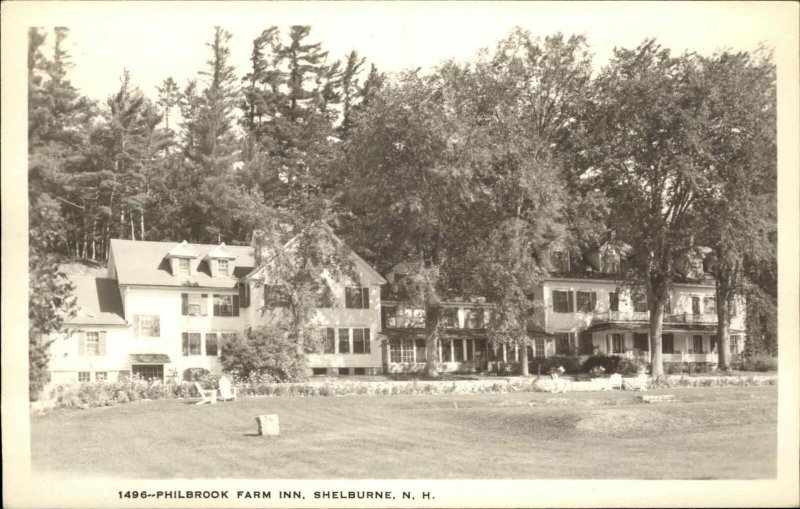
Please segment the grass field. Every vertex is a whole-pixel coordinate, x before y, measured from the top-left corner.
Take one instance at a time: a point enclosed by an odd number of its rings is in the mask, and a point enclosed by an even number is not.
[[[623,391],[561,394],[529,393],[446,396],[390,396],[242,398],[237,402],[198,406],[183,400],[146,401],[105,408],[59,411],[31,417],[32,462],[35,473],[53,476],[97,475],[142,478],[352,478],[356,479],[415,478],[603,479],[736,479],[775,478],[776,472],[777,386],[759,387],[656,390],[646,394],[675,394],[677,403],[641,404],[638,393]],[[256,414],[278,413],[282,435],[270,438],[256,436]]]

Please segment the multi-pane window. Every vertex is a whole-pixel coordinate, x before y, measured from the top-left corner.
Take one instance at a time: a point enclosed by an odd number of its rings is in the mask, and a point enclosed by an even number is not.
[[[214,302],[214,316],[229,317],[239,316],[239,296],[236,295],[213,294]]]
[[[397,327],[397,309],[394,307],[382,307],[381,311],[382,317],[382,323],[384,328],[393,328]]]
[[[339,347],[338,352],[341,354],[350,354],[350,340],[349,335],[350,329],[344,328],[339,328]]]
[[[134,376],[137,376],[145,380],[163,380],[163,365],[132,365],[132,372]]]
[[[160,315],[133,315],[134,329],[134,336],[139,337],[160,337]]]
[[[204,294],[184,293],[182,296],[182,316],[206,316],[208,308],[208,295]]]
[[[715,352],[717,345],[717,336],[715,335],[711,335],[710,338],[710,352]]]
[[[414,341],[411,339],[404,339],[402,342],[402,362],[409,363],[413,362],[414,348]]]
[[[178,258],[178,270],[180,275],[190,275],[190,260],[187,258]]]
[[[193,332],[184,332],[182,335],[182,356],[201,355],[201,334]]]
[[[441,308],[442,318],[442,322],[446,328],[458,328],[457,308]]]
[[[609,310],[612,311],[619,311],[619,292],[615,291],[613,292],[609,292]]]
[[[596,292],[582,291],[577,291],[577,307],[579,312],[594,312],[596,305]]]
[[[570,332],[555,332],[556,340],[555,338],[556,355],[569,355],[571,349],[570,346]]]
[[[647,299],[646,294],[642,291],[633,292],[631,296],[634,310],[636,312],[648,312]]]
[[[551,264],[555,272],[569,272],[569,258],[567,252],[563,250],[558,249],[551,252]]]
[[[216,333],[207,333],[205,336],[205,352],[206,356],[215,356],[219,355],[219,348],[218,337]]]
[[[634,333],[633,338],[633,343],[634,349],[642,351],[649,351],[649,338],[647,333]]]
[[[228,276],[229,274],[229,261],[220,259],[221,260],[217,260],[218,275],[221,276]]]
[[[667,315],[673,314],[672,313],[671,299],[669,295],[668,295],[664,303],[664,313]]]
[[[545,357],[545,343],[544,339],[534,339],[533,345],[533,357]],[[567,335],[570,333],[566,333]]]
[[[611,349],[612,353],[617,354],[624,352],[624,344],[623,335],[619,333],[612,333],[611,336]]]
[[[716,297],[704,297],[704,314],[717,314],[716,301]]]
[[[702,335],[693,335],[693,353],[697,354],[701,354],[704,353],[703,348],[703,339]]]
[[[452,341],[449,339],[442,339],[440,343],[441,343],[441,362],[451,362],[452,356]]]
[[[369,309],[370,305],[369,300],[369,288],[363,287],[345,287],[345,300],[346,308],[355,309]]]
[[[674,354],[674,338],[673,334],[662,334],[662,354]]]
[[[335,353],[335,329],[331,327],[325,329],[326,330],[325,347],[324,352],[330,354]]]
[[[353,334],[353,354],[370,354],[370,328],[355,328],[352,330]]]
[[[739,354],[741,351],[741,339],[739,335],[730,335],[730,352],[733,354]]]
[[[483,309],[479,308],[466,308],[465,311],[465,324],[466,328],[473,329],[480,329],[484,328],[484,314]]]
[[[86,332],[85,335],[85,350],[84,348],[85,355],[90,355],[95,356],[100,355],[100,338],[98,332]]]
[[[101,372],[96,372],[95,375],[95,380],[98,381],[106,381],[107,379],[107,372],[103,372],[105,371]]]
[[[692,297],[692,314],[700,314],[700,298],[695,296],[696,297]]]
[[[553,307],[553,311],[557,313],[568,313],[574,311],[572,295],[573,292],[562,290],[553,290],[552,293]]]
[[[83,372],[78,372],[78,381],[81,382],[89,382],[90,380],[90,372],[86,371],[81,371]]]

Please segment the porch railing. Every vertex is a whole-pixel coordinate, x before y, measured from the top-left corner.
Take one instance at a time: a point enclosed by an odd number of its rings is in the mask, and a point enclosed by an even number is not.
[[[593,320],[597,322],[606,322],[649,321],[649,311],[642,312],[630,311],[631,312],[611,311],[607,311],[595,314]]]
[[[699,314],[684,313],[680,314],[675,314],[665,317],[664,322],[670,323],[705,324],[717,323],[717,315],[707,314]]]

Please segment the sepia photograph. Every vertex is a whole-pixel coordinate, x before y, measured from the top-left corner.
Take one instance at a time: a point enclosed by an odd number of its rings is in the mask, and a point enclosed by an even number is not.
[[[797,429],[780,430],[796,420],[797,362],[797,75],[797,59],[780,60],[798,39],[796,20],[776,27],[770,20],[798,15],[793,3],[578,3],[250,2],[50,4],[57,14],[15,18],[14,54],[28,74],[14,73],[20,116],[3,123],[3,365],[17,364],[3,381],[4,418],[12,390],[27,471],[34,483],[77,486],[102,506],[400,507],[535,506],[560,504],[524,487],[561,492],[588,482],[704,482],[710,492],[797,481]],[[736,498],[648,499],[606,483],[604,498],[563,498],[568,506],[796,504],[797,494],[778,490]],[[8,124],[18,131],[14,165],[7,164]],[[11,325],[10,286],[23,315]],[[486,481],[485,495],[459,499],[459,495]],[[37,505],[29,492],[8,507]],[[781,78],[789,72],[789,102],[781,96]],[[11,93],[4,79],[3,110]],[[235,489],[225,482],[254,481]]]

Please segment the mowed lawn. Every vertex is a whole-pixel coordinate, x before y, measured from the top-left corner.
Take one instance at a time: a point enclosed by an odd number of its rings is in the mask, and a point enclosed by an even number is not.
[[[331,478],[380,479],[390,478],[629,479],[742,479],[776,477],[777,386],[760,387],[655,390],[644,394],[674,394],[678,403],[641,404],[640,393],[622,391],[560,394],[528,393],[449,396],[387,396],[242,398],[237,402],[198,406],[184,400],[147,401],[90,410],[64,410],[31,417],[32,462],[35,473],[58,477],[94,475],[146,478]],[[279,414],[281,435],[277,437],[256,437],[256,414]]]

